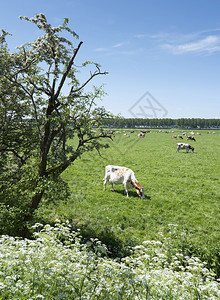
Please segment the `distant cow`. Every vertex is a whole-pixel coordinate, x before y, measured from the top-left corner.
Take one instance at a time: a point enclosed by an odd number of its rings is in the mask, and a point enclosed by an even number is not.
[[[186,149],[186,153],[187,151],[188,153],[191,148],[192,152],[194,152],[194,147],[193,147],[189,144],[181,143],[177,143],[177,147],[176,152],[179,152],[180,149]]]
[[[173,138],[177,139],[177,136],[175,135],[173,135]]]
[[[107,133],[110,134],[114,134],[114,130],[107,130]]]
[[[178,137],[177,135],[178,139],[183,139],[182,135],[178,135]]]
[[[141,132],[141,133],[138,134],[138,137],[141,138],[141,137],[144,138],[145,136],[145,134]]]
[[[192,136],[187,136],[187,140],[191,140],[196,141],[196,139]]]
[[[131,188],[135,188],[139,197],[143,200],[145,198],[144,194],[144,190],[143,186],[141,187],[137,180],[135,176],[135,174],[131,169],[124,167],[117,166],[111,165],[109,165],[105,167],[105,176],[103,180],[104,180],[104,192],[106,188],[107,179],[110,182],[112,191],[114,191],[113,184],[123,184],[125,188],[125,190],[127,197],[129,197],[128,193],[128,189]]]

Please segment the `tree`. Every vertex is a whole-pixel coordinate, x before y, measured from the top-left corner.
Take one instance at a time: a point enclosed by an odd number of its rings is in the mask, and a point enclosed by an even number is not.
[[[111,137],[102,130],[103,119],[113,117],[102,107],[97,107],[95,101],[103,97],[104,93],[101,87],[95,87],[89,92],[85,90],[94,77],[107,74],[107,72],[102,72],[99,64],[87,61],[77,68],[75,61],[83,42],[76,43],[78,35],[68,27],[68,19],[64,19],[64,23],[57,27],[51,27],[44,14],[37,14],[32,18],[20,18],[33,23],[42,31],[43,35],[33,42],[20,46],[16,52],[10,54],[6,40],[7,32],[3,30],[0,39],[0,116],[1,120],[0,137],[0,144],[1,190],[4,191],[0,194],[1,200],[4,204],[12,202],[16,193],[17,201],[19,194],[22,203],[26,210],[26,218],[32,218],[34,212],[38,207],[41,200],[48,188],[58,182],[62,172],[86,151],[99,150],[107,146],[102,139]],[[77,71],[89,65],[92,69],[88,77],[82,84],[77,78]],[[71,40],[66,38],[70,34]],[[7,178],[7,187],[4,183]],[[73,141],[72,145],[69,140]]]

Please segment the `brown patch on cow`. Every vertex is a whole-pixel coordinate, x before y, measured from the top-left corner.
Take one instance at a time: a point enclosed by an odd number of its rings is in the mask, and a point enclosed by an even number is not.
[[[131,181],[132,184],[135,189],[141,190],[141,188],[140,184],[136,181]]]

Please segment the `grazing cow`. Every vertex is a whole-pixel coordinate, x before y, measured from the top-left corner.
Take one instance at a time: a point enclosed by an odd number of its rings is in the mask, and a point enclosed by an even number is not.
[[[192,152],[194,152],[194,147],[193,147],[189,144],[181,143],[177,143],[177,147],[176,152],[179,152],[180,149],[186,149],[186,153],[187,151],[188,153],[191,148]]]
[[[175,135],[173,135],[173,138],[177,139],[177,136]]]
[[[110,182],[112,191],[114,191],[113,184],[123,184],[125,188],[125,190],[127,197],[129,197],[128,193],[128,189],[131,188],[135,188],[139,197],[143,200],[145,198],[144,194],[144,190],[143,186],[141,187],[137,180],[135,176],[135,174],[131,169],[124,167],[117,166],[111,165],[109,165],[105,167],[105,176],[103,180],[104,180],[104,192],[106,188],[106,184],[107,180]]]
[[[187,136],[187,140],[191,140],[196,141],[196,139],[192,136]]]
[[[138,134],[138,137],[141,138],[141,137],[144,138],[145,136],[145,134],[141,132],[141,133]]]
[[[183,139],[182,135],[180,135],[176,136],[180,139]]]
[[[114,134],[114,130],[107,130],[107,133],[110,134]]]

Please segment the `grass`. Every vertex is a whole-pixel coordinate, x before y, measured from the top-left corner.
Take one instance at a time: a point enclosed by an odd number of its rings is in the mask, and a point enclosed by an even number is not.
[[[102,158],[95,152],[85,154],[78,160],[63,174],[63,178],[70,185],[71,197],[66,202],[51,204],[40,208],[39,213],[44,222],[52,222],[56,219],[68,220],[77,227],[81,228],[85,238],[98,237],[107,245],[112,256],[123,256],[127,250],[129,246],[137,244],[147,239],[159,239],[162,231],[165,235],[169,224],[177,224],[179,229],[187,233],[182,240],[178,242],[182,248],[186,247],[191,254],[196,255],[207,261],[210,267],[219,273],[219,251],[220,247],[219,222],[219,197],[220,193],[219,143],[220,131],[210,135],[205,131],[201,131],[201,136],[195,136],[197,142],[189,141],[195,148],[195,152],[185,153],[185,149],[176,154],[176,143],[181,141],[171,138],[175,134],[181,134],[176,129],[174,133],[166,133],[153,130],[143,138],[137,138],[138,130],[130,134],[130,138],[124,136],[121,129],[120,134],[116,134],[113,141],[107,141],[111,147],[103,151]],[[130,190],[128,199],[124,194],[124,189],[122,185],[115,186],[115,192],[111,192],[109,183],[104,193],[103,188],[104,167],[109,164],[125,166],[130,168],[134,171],[139,182],[145,189],[145,199],[139,199],[135,191]],[[187,142],[185,136],[183,142]]]

